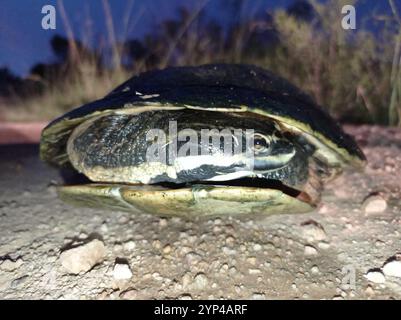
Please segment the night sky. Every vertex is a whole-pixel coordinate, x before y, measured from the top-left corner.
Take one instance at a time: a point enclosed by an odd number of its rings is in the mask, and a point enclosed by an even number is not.
[[[52,61],[54,58],[51,51],[49,43],[50,38],[56,34],[65,35],[64,25],[59,13],[57,15],[57,30],[43,30],[41,26],[42,15],[41,10],[43,5],[50,4],[57,6],[57,0],[0,0],[0,67],[8,66],[14,73],[25,75],[35,63]],[[182,6],[193,9],[206,1],[188,0],[109,0],[115,27],[115,32],[119,39],[126,38],[140,38],[146,33],[156,29],[158,24],[165,19],[174,17],[177,13],[177,7]],[[88,36],[94,42],[101,38],[107,38],[105,18],[101,0],[69,0],[64,2],[65,9],[73,29],[75,37],[81,39]],[[270,11],[278,7],[286,7],[298,0],[247,0],[245,5],[244,14],[250,16],[266,10]],[[374,12],[390,14],[390,8],[387,0],[360,0],[356,7],[358,21]],[[204,8],[205,13],[219,22],[223,25],[230,21],[229,11],[225,7],[225,0],[208,0]],[[126,31],[124,20],[130,12],[129,26]],[[396,4],[401,8],[401,0],[395,0]]]

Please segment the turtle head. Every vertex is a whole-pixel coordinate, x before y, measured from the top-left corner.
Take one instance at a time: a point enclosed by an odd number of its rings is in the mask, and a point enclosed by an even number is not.
[[[216,123],[209,124],[209,129],[181,131],[188,137],[192,135],[195,138],[186,138],[178,137],[178,153],[171,163],[174,167],[177,174],[176,181],[184,182],[199,181],[228,181],[248,177],[270,178],[276,172],[292,165],[293,160],[297,153],[297,146],[290,138],[283,136],[273,122],[267,122],[249,121],[243,121],[241,128],[222,127],[221,122],[219,127],[211,129]]]
[[[154,184],[165,182],[178,184],[211,181],[229,181],[249,177],[282,180],[295,171],[291,167],[298,166],[303,167],[304,163],[295,160],[299,151],[293,137],[282,134],[276,123],[247,116],[227,113],[194,111],[170,111],[146,112],[134,115],[109,115],[91,120],[79,126],[70,137],[67,148],[70,160],[76,169],[89,177],[92,181],[107,182]]]

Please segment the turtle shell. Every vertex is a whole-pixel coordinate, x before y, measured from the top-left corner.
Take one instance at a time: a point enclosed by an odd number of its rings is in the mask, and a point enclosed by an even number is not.
[[[63,165],[69,162],[66,152],[66,143],[73,129],[81,123],[91,117],[103,114],[119,112],[139,112],[146,110],[184,108],[226,112],[251,112],[275,120],[284,129],[302,134],[317,147],[319,157],[323,159],[329,166],[340,167],[347,165],[362,167],[366,162],[365,157],[353,139],[342,130],[339,124],[332,119],[323,109],[314,103],[312,99],[287,81],[261,68],[247,65],[217,64],[192,67],[175,67],[143,73],[130,79],[122,84],[102,99],[89,103],[69,112],[52,122],[43,130],[40,151],[42,159],[55,165]]]

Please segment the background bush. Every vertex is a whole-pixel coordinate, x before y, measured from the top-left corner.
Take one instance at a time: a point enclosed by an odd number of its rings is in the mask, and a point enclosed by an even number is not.
[[[174,65],[194,65],[223,62],[232,63],[248,63],[267,68],[288,79],[313,96],[317,103],[328,109],[331,114],[344,122],[367,123],[401,126],[401,21],[399,11],[393,0],[388,1],[393,14],[389,16],[366,17],[380,23],[379,31],[373,31],[363,26],[363,22],[358,21],[357,32],[341,29],[341,7],[346,4],[353,4],[352,0],[299,1],[289,8],[270,13],[264,12],[247,19],[241,16],[244,0],[224,0],[225,9],[232,11],[233,19],[226,27],[204,15],[204,1],[193,12],[180,8],[176,19],[163,21],[158,28],[141,39],[127,39],[119,42],[113,30],[113,24],[107,0],[102,1],[109,31],[108,40],[113,45],[90,48],[83,40],[75,41],[66,14],[63,20],[69,39],[57,36],[52,39],[52,48],[57,60],[53,64],[44,63],[34,66],[26,80],[13,75],[6,69],[0,69],[0,120],[47,120],[75,107],[103,96],[114,87],[131,76],[147,70]]]

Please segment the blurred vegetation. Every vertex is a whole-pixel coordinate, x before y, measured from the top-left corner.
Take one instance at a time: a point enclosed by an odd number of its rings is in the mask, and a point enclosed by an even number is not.
[[[401,22],[400,13],[393,0],[387,0],[394,13],[390,16],[372,16],[381,26],[380,32],[371,32],[358,20],[357,31],[342,30],[341,23],[342,18],[341,9],[343,5],[355,3],[351,0],[328,0],[323,3],[316,0],[295,2],[291,7],[270,13],[262,12],[249,18],[242,16],[244,0],[222,0],[224,8],[232,13],[231,22],[224,26],[206,15],[204,9],[207,2],[203,2],[192,12],[180,7],[176,18],[163,21],[157,28],[140,39],[120,39],[114,34],[113,23],[108,2],[102,1],[109,33],[107,41],[112,46],[99,45],[94,49],[84,42],[75,40],[61,1],[59,4],[68,38],[57,36],[52,39],[51,46],[57,60],[51,64],[45,63],[34,66],[26,80],[12,75],[8,69],[0,69],[0,119],[19,120],[47,120],[75,107],[103,96],[120,83],[131,76],[147,70],[174,65],[196,65],[208,63],[249,63],[267,68],[288,79],[313,96],[317,103],[328,109],[332,115],[344,122],[369,123],[401,126]]]

